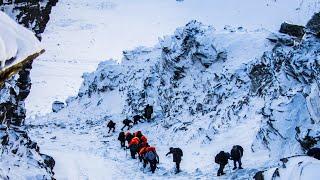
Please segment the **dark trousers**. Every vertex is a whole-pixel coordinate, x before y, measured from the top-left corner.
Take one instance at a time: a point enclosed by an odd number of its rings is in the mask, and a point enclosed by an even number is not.
[[[177,173],[180,172],[180,162],[182,161],[177,161],[176,164],[176,171]]]
[[[111,127],[111,129],[109,126],[109,131],[108,132],[109,134],[112,129],[113,129],[113,132],[115,132],[115,127]]]
[[[147,160],[143,159],[143,167],[145,168],[147,166],[148,162]]]
[[[239,165],[239,168],[242,166],[241,159],[242,158],[235,160],[233,160],[234,164],[234,167],[237,168],[237,161]]]
[[[128,125],[125,124],[121,129],[122,130],[126,127],[128,127],[128,131],[132,126]]]
[[[154,173],[157,167],[157,162],[155,161],[150,161],[149,164],[150,162],[150,166],[152,173]]]
[[[220,164],[220,167],[219,167],[217,175],[219,176],[223,174],[223,171],[226,164]]]
[[[125,141],[120,141],[120,143],[121,147],[125,147]]]
[[[135,155],[136,153],[136,151],[135,151],[131,149],[130,148],[131,157],[134,159],[136,159]]]

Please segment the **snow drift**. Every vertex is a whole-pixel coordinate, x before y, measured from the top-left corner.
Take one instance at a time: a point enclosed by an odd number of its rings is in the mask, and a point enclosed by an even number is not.
[[[11,65],[16,64],[26,59],[27,57],[36,53],[40,53],[42,49],[39,42],[36,38],[33,33],[15,22],[11,19],[7,15],[0,11],[0,66],[1,70],[3,70]]]

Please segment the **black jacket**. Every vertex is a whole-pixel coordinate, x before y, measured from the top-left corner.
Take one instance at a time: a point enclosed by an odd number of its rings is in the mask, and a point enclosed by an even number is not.
[[[243,148],[239,145],[237,145],[233,147],[230,154],[231,154],[231,159],[236,160],[242,159],[241,158],[243,155]]]
[[[230,158],[230,154],[223,151],[221,151],[221,152],[217,154],[215,158],[215,162],[218,164],[224,165],[228,164],[228,159]]]
[[[170,154],[173,154],[173,162],[180,162],[181,160],[182,155],[183,157],[183,151],[179,148],[174,148],[170,150],[166,155],[166,156]]]
[[[125,141],[126,140],[125,137],[125,133],[124,132],[120,132],[118,138],[119,141]]]
[[[130,121],[132,120],[127,119],[123,120],[123,124],[127,125],[127,126],[131,125],[129,124],[134,122]]]
[[[107,127],[112,128],[114,128],[116,124],[116,122],[115,124],[112,120],[108,122]]]
[[[145,109],[145,113],[144,116],[148,119],[150,119],[153,112],[153,107],[149,105],[147,105]]]

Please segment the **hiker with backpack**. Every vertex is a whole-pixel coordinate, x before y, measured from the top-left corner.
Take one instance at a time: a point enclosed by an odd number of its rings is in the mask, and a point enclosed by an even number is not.
[[[144,110],[144,116],[147,120],[149,123],[152,116],[153,111],[153,107],[148,104],[147,105]]]
[[[154,173],[157,167],[157,165],[159,162],[159,157],[157,153],[156,154],[156,150],[155,147],[148,147],[147,150],[146,154],[144,156],[145,160],[147,160],[147,161],[150,165],[150,166],[152,173]]]
[[[174,155],[173,156],[173,162],[177,163],[176,164],[176,173],[179,173],[180,171],[180,165],[183,154],[183,151],[179,148],[175,148],[171,147],[170,146],[169,151],[166,155],[167,157],[170,154]]]
[[[138,139],[140,138],[134,137],[130,142],[128,147],[127,146],[127,150],[129,148],[130,149],[131,157],[134,159],[136,159],[136,156],[135,156],[138,151],[139,147],[140,140]]]
[[[139,157],[139,161],[142,162],[143,160],[143,167],[145,168],[148,162],[144,157],[147,152],[149,146],[150,148],[150,145],[148,144],[146,144],[146,146],[141,148],[138,153]]]
[[[215,156],[215,163],[219,164],[220,166],[217,173],[217,176],[220,176],[226,174],[223,172],[225,165],[229,164],[228,163],[228,159],[230,159],[230,154],[223,151],[219,151],[221,152],[219,153]]]
[[[126,130],[128,130],[133,126],[129,124],[134,123],[132,121],[127,118],[124,120],[123,121],[124,126],[121,128],[122,132],[124,128],[127,127],[129,128]]]
[[[144,118],[143,117],[139,115],[135,115],[134,117],[133,115],[133,123],[134,125],[139,123],[137,122],[144,123],[140,120]]]
[[[109,129],[108,133],[110,133],[110,132],[113,128],[113,132],[115,132],[115,127],[116,123],[115,123],[111,120],[110,120],[107,125],[107,126]]]
[[[125,147],[125,143],[126,139],[125,134],[122,130],[119,134],[118,139],[120,142],[121,148],[124,148]]]
[[[127,142],[128,145],[134,137],[130,132],[127,132],[125,135],[125,139]]]
[[[231,150],[231,161],[232,159],[234,163],[234,167],[233,170],[237,169],[237,161],[239,165],[239,169],[243,169],[242,166],[242,164],[241,159],[243,155],[243,151],[244,151],[242,147],[239,145],[234,145],[232,149]]]

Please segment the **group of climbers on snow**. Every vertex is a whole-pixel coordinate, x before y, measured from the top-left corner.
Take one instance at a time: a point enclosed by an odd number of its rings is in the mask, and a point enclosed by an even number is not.
[[[234,164],[234,166],[233,170],[236,170],[237,168],[237,162],[239,166],[238,167],[239,169],[243,169],[242,166],[241,158],[242,158],[244,150],[243,149],[240,145],[234,145],[231,150],[230,153],[222,151],[219,152],[215,157],[215,162],[220,165],[219,170],[218,168],[217,176],[220,176],[225,174],[223,171],[225,166],[228,164],[228,160],[230,159],[233,160]]]
[[[159,157],[156,151],[156,148],[149,145],[148,142],[147,137],[143,135],[141,131],[138,131],[134,133],[126,132],[128,133],[122,132],[119,133],[118,139],[122,148],[129,149],[132,158],[135,159],[137,154],[140,162],[143,162],[143,167],[145,168],[149,163],[152,173],[154,173],[156,169],[159,162]],[[128,146],[124,146],[126,141],[127,141]]]
[[[122,132],[127,126],[128,129],[126,130],[130,130],[133,126],[138,124],[138,122],[143,123],[142,119],[147,120],[149,122],[152,117],[153,111],[153,106],[152,106],[148,104],[145,108],[144,110],[144,114],[142,115],[137,115],[133,116],[132,120],[131,120],[128,118],[124,119],[123,122],[123,127],[121,128]],[[112,132],[111,131],[115,132],[115,129],[116,123],[111,120],[110,120],[107,125],[107,126],[109,129],[108,133]]]

